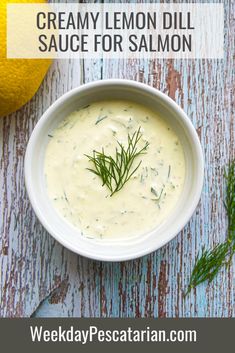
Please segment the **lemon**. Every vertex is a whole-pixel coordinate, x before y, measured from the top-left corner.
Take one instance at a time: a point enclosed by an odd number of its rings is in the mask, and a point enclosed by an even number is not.
[[[0,116],[5,116],[17,110],[31,99],[37,91],[51,63],[51,60],[45,59],[6,59],[6,8],[8,3],[45,3],[47,0],[1,0],[0,3]]]

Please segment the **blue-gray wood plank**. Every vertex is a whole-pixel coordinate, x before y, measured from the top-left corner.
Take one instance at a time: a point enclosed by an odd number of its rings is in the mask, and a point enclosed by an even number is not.
[[[54,63],[36,96],[24,107],[16,113],[0,120],[1,165],[0,174],[0,213],[1,217],[0,230],[0,317],[43,316],[112,317],[228,317],[235,316],[234,262],[228,270],[224,268],[210,285],[202,284],[185,299],[182,292],[186,287],[197,253],[201,250],[203,245],[207,247],[222,241],[226,235],[226,217],[223,205],[224,190],[223,185],[223,168],[231,157],[235,157],[234,89],[235,84],[234,61],[234,20],[235,6],[234,1],[225,1],[225,53],[224,60],[158,60],[153,61],[141,60],[85,60],[61,60]],[[34,126],[47,107],[66,91],[83,83],[105,78],[127,78],[147,83],[166,93],[180,105],[189,116],[196,128],[202,144],[205,160],[205,180],[201,200],[190,222],[176,238],[161,249],[140,259],[122,263],[105,263],[89,260],[68,251],[50,237],[37,220],[30,205],[25,191],[23,171],[23,160],[27,142]]]

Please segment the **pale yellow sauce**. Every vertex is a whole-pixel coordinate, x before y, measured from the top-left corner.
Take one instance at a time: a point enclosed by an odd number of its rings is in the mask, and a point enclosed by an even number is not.
[[[115,100],[95,102],[73,113],[64,119],[57,129],[49,135],[50,139],[46,151],[44,169],[48,194],[57,212],[70,223],[82,231],[83,235],[89,237],[108,237],[141,235],[153,229],[166,219],[175,206],[182,192],[185,176],[185,163],[183,149],[177,136],[170,126],[154,112],[144,106],[128,101]],[[103,186],[100,177],[90,172],[87,168],[94,168],[93,164],[84,154],[92,155],[93,150],[101,151],[103,147],[106,154],[114,155],[118,140],[126,147],[128,133],[131,135],[141,126],[142,137],[138,145],[143,147],[145,142],[149,141],[149,146],[145,154],[136,158],[133,168],[142,160],[141,165],[122,189],[110,197],[110,192],[107,186]]]

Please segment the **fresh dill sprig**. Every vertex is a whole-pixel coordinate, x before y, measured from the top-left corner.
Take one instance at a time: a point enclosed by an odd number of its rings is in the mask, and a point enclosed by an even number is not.
[[[226,184],[226,197],[224,203],[228,219],[228,241],[229,239],[231,243],[232,241],[234,246],[235,244],[235,160],[231,161],[233,162],[229,162],[228,168],[224,175],[225,176]]]
[[[211,282],[217,274],[221,267],[226,263],[226,259],[229,251],[229,244],[227,241],[223,243],[217,244],[212,250],[206,250],[204,247],[202,250],[201,256],[197,255],[196,260],[190,279],[189,283],[188,288],[185,294],[186,295],[194,288],[205,281]]]
[[[203,249],[201,255],[197,255],[195,264],[192,272],[190,278],[189,284],[185,295],[189,294],[190,291],[198,285],[206,281],[211,282],[215,277],[221,268],[221,267],[225,265],[229,265],[233,256],[235,252],[235,160],[231,161],[233,162],[229,162],[227,169],[224,174],[225,179],[226,183],[226,195],[224,203],[228,219],[228,225],[227,240],[223,243],[217,244],[214,248],[207,250]]]
[[[88,168],[88,170],[97,175],[102,179],[103,186],[106,185],[111,192],[110,196],[119,191],[124,185],[131,177],[136,171],[139,167],[142,161],[140,161],[136,167],[132,170],[133,163],[136,158],[141,155],[145,153],[150,143],[146,142],[143,148],[138,149],[137,146],[142,136],[139,126],[139,129],[133,133],[133,135],[128,134],[127,149],[121,143],[117,141],[119,147],[116,148],[114,157],[105,154],[104,149],[102,149],[102,152],[93,151],[93,156],[85,155],[88,157],[89,161],[93,162],[95,168],[93,169]]]

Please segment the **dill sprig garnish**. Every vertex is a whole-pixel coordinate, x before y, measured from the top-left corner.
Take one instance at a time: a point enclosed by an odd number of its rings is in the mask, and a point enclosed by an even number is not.
[[[86,155],[88,157],[89,161],[93,162],[95,168],[93,169],[88,168],[88,170],[97,175],[101,178],[103,184],[101,185],[106,185],[111,192],[110,196],[119,191],[124,185],[132,176],[136,171],[139,167],[142,161],[140,161],[136,167],[132,171],[132,167],[135,159],[139,156],[145,153],[150,143],[146,142],[143,148],[138,149],[137,146],[142,136],[139,126],[139,129],[133,133],[133,135],[128,134],[127,147],[126,149],[121,143],[117,141],[119,147],[116,148],[114,157],[105,154],[104,149],[100,152],[94,150],[92,156]]]
[[[224,203],[225,208],[228,219],[228,223],[227,240],[224,242],[216,245],[214,248],[207,250],[203,248],[201,255],[197,255],[195,264],[193,270],[191,274],[189,283],[188,288],[185,294],[186,295],[194,288],[198,285],[206,281],[211,282],[215,277],[223,265],[228,266],[235,252],[235,160],[231,161],[233,162],[229,162],[227,169],[224,174],[225,179],[226,183],[226,195]]]

